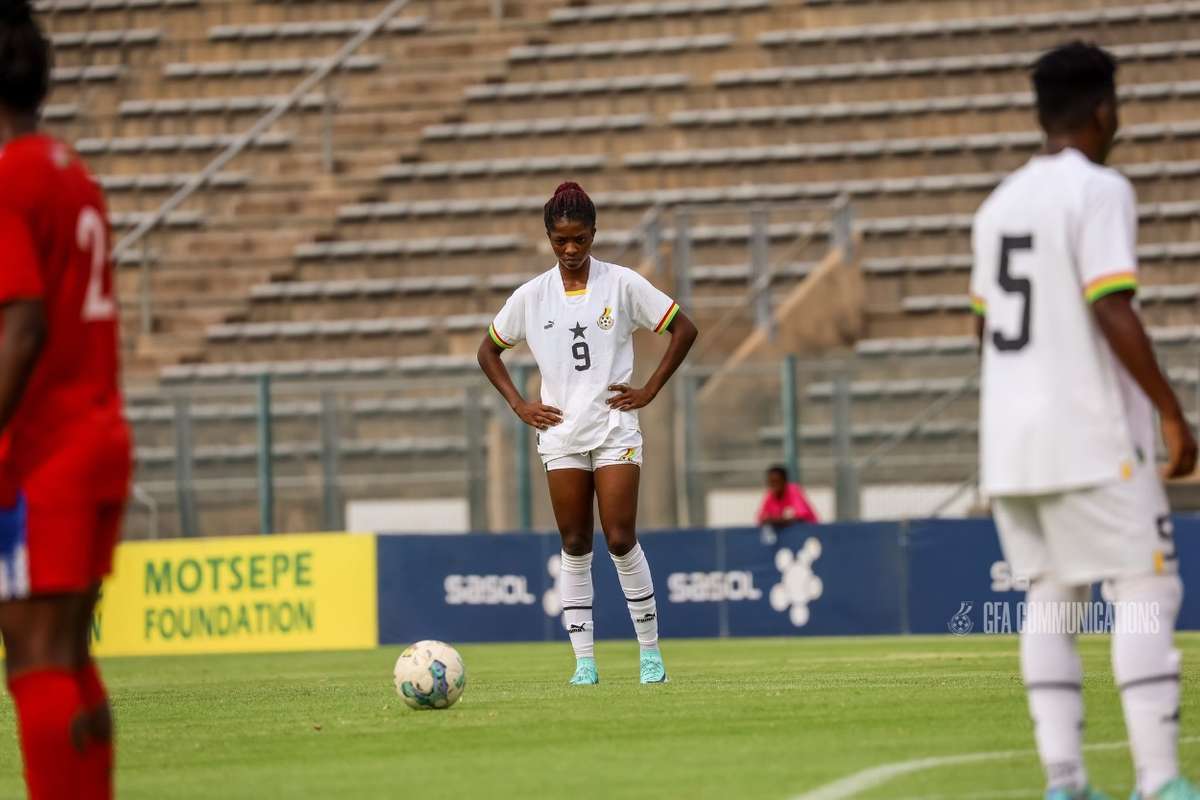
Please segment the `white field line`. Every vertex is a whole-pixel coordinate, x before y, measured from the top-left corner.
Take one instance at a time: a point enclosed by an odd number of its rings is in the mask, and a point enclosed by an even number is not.
[[[1027,800],[1032,797],[1038,798],[1042,797],[1040,789],[1021,789],[979,793],[973,793],[972,800]],[[944,794],[937,794],[933,795],[913,796],[901,798],[895,798],[895,800],[961,800],[956,795]]]
[[[1000,761],[1037,755],[1035,750],[1020,751],[999,751],[963,754],[959,755],[930,757],[881,765],[863,770],[805,793],[795,796],[790,800],[845,800],[882,785],[898,777],[925,770],[991,761]],[[1097,751],[1127,748],[1127,742],[1121,741],[1085,745],[1085,751]],[[1180,745],[1200,742],[1200,736],[1182,737]]]

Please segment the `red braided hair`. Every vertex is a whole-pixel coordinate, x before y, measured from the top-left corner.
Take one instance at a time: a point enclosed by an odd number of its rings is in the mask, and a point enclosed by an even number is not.
[[[596,208],[590,197],[577,182],[565,182],[558,186],[552,197],[544,206],[544,219],[547,232],[552,230],[556,221],[564,219],[583,223],[594,229],[596,221]]]

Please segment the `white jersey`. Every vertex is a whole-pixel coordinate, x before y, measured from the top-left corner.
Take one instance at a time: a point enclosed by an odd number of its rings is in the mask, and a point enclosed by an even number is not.
[[[631,382],[633,373],[633,332],[640,327],[663,333],[679,311],[679,306],[636,271],[591,258],[587,289],[567,293],[557,265],[519,287],[504,305],[488,331],[496,345],[509,350],[522,340],[528,341],[541,374],[541,401],[563,411],[563,422],[538,434],[538,451],[543,455],[562,455],[589,452],[603,444],[610,431],[619,428],[638,429],[638,413],[611,410],[605,402],[615,394],[607,389],[611,384]]]
[[[1148,399],[1114,355],[1091,313],[1090,303],[1112,292],[1137,289],[1136,202],[1132,185],[1116,171],[1094,164],[1079,152],[1070,148],[1057,154],[1036,156],[1002,183],[977,212],[973,233],[974,266],[971,281],[972,304],[985,318],[981,404],[982,488],[991,496],[1048,494],[1130,479],[1137,464],[1154,458],[1153,412]]]

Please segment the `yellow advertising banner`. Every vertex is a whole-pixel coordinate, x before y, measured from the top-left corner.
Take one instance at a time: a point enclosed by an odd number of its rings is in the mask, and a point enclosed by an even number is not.
[[[108,656],[350,649],[375,647],[378,643],[376,545],[373,535],[329,534],[303,534],[123,543],[118,547],[112,576],[105,582],[101,601],[93,622],[92,637],[96,654]]]

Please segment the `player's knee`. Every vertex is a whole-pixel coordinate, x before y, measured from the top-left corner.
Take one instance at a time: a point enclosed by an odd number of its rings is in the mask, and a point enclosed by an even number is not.
[[[606,536],[608,548],[611,554],[619,557],[624,556],[630,552],[637,543],[636,533],[633,527],[616,527],[606,532]]]
[[[10,675],[41,668],[51,668],[72,669],[74,665],[74,645],[69,632],[56,630],[46,625],[32,624],[20,630],[10,630],[5,632],[5,667]]]
[[[564,552],[572,556],[582,556],[586,555],[592,551],[592,531],[577,530],[560,530],[562,538],[562,547]]]
[[[1113,674],[1119,686],[1151,678],[1180,674],[1181,654],[1173,647],[1173,633],[1182,602],[1183,592],[1182,583],[1177,575],[1144,575],[1111,580],[1107,587],[1108,597],[1115,606],[1112,644]]]
[[[1160,618],[1173,629],[1177,617],[1182,606],[1183,594],[1183,584],[1178,574],[1148,574],[1139,576],[1118,578],[1109,582],[1108,587],[1109,599],[1118,605],[1119,609],[1124,606],[1136,607],[1140,604],[1152,605]]]
[[[1142,575],[1134,577],[1113,579],[1108,583],[1109,594],[1113,602],[1155,601],[1169,604],[1177,609],[1183,605],[1183,583],[1178,575]]]

